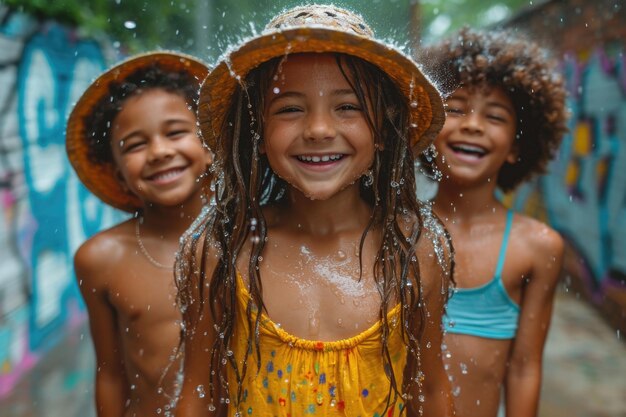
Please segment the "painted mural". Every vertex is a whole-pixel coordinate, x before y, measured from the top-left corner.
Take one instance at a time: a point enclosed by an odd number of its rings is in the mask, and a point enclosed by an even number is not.
[[[620,289],[626,292],[626,59],[622,44],[617,47],[598,49],[590,53],[565,56],[562,65],[569,92],[569,106],[571,110],[570,134],[565,137],[557,159],[550,166],[549,174],[519,191],[517,198],[517,208],[533,211],[533,192],[539,195],[549,223],[562,233],[585,266],[586,274],[582,278],[595,303],[602,303],[607,289]]]
[[[73,30],[54,23],[41,23],[19,13],[4,16],[0,30],[0,203],[2,216],[0,222],[0,399],[10,391],[22,373],[29,369],[46,350],[53,346],[64,328],[84,320],[83,308],[72,270],[72,256],[77,247],[86,238],[119,218],[119,214],[101,203],[87,192],[74,174],[65,155],[64,139],[65,123],[73,104],[94,77],[105,68],[105,60],[102,46],[92,40],[80,39]]]

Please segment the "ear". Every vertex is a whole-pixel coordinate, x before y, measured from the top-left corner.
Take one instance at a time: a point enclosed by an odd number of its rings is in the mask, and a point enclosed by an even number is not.
[[[506,161],[507,162],[512,165],[516,164],[518,162],[519,152],[518,146],[517,143],[514,143],[511,148],[510,152],[507,156]]]
[[[120,169],[116,165],[114,172],[115,177],[124,192],[128,194],[132,194],[122,174]]]

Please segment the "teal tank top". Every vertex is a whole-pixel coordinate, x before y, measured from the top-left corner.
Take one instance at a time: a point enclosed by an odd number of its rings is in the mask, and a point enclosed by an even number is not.
[[[507,214],[507,218],[496,269],[493,279],[484,285],[473,288],[455,288],[446,306],[446,313],[443,319],[445,331],[449,333],[462,334],[494,339],[514,339],[517,330],[520,307],[511,299],[504,286],[501,275],[505,259],[508,240],[511,228],[514,212],[509,210]]]

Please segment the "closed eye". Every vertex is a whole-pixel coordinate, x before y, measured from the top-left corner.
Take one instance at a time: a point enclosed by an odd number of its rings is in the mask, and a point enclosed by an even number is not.
[[[499,115],[493,114],[488,114],[487,117],[488,119],[499,122],[507,122],[508,120],[507,118]]]
[[[360,111],[363,109],[358,105],[357,105],[349,103],[346,103],[339,106],[338,105],[338,110],[343,111]]]
[[[126,153],[138,150],[142,148],[146,143],[145,141],[132,141],[134,142],[129,142],[122,145],[122,153]]]
[[[292,113],[303,111],[298,107],[289,105],[291,106],[287,106],[281,107],[277,110],[276,109],[275,114],[279,114]]]
[[[189,133],[189,131],[185,129],[181,129],[177,130],[173,130],[169,132],[167,132],[167,136],[170,137],[176,137],[184,135],[188,133]]]
[[[445,108],[445,112],[449,114],[458,115],[463,115],[464,113],[463,109],[457,107],[447,106]]]

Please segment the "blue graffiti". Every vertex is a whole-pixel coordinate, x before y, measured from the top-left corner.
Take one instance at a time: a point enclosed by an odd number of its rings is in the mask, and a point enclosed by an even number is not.
[[[611,278],[616,273],[626,275],[626,172],[623,168],[626,164],[626,94],[624,58],[622,54],[611,60],[602,51],[598,51],[583,65],[571,56],[564,61],[564,73],[570,93],[569,104],[571,111],[570,133],[564,139],[557,158],[550,166],[549,173],[538,181],[539,190],[548,215],[548,221],[567,238],[588,266],[593,290],[601,290],[604,281]],[[529,184],[521,189],[517,196],[517,206],[522,206],[530,194],[528,190],[538,184]]]
[[[104,59],[99,45],[90,41],[74,41],[68,29],[56,24],[45,27],[45,32],[38,33],[26,44],[18,71],[18,120],[23,149],[24,177],[26,182],[30,212],[37,226],[30,254],[30,262],[33,292],[29,309],[29,336],[31,350],[39,347],[68,320],[67,305],[72,300],[81,300],[73,278],[72,257],[75,250],[81,242],[113,220],[115,213],[95,199],[79,182],[66,159],[64,139],[66,120],[73,104],[95,76],[104,69]]]

